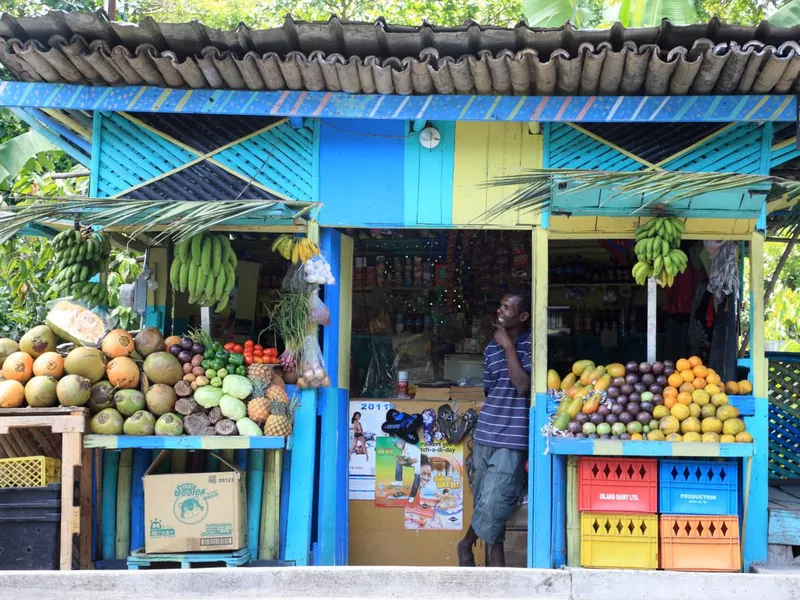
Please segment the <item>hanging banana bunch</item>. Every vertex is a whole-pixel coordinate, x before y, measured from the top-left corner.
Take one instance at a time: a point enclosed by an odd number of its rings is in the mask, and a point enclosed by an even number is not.
[[[77,228],[63,231],[55,236],[52,242],[58,267],[58,273],[55,278],[51,290],[55,290],[60,296],[70,296],[85,303],[92,308],[107,303],[108,293],[105,275],[101,276],[101,281],[91,281],[97,274],[104,274],[107,269],[111,248],[111,237],[104,233],[97,234],[91,227]]]
[[[198,234],[177,244],[175,248],[174,257],[170,269],[170,281],[174,289],[180,292],[189,293],[189,303],[204,306],[215,306],[215,312],[222,312],[228,305],[230,294],[234,286],[238,261],[227,236],[218,234]]]
[[[673,217],[656,217],[637,229],[635,235],[636,244],[634,248],[638,261],[632,270],[632,274],[637,284],[644,285],[649,277],[654,277],[661,287],[671,287],[676,276],[685,271],[688,261],[687,255],[679,248],[682,236],[685,230],[685,225],[681,220]]]
[[[272,246],[272,251],[277,252],[286,260],[290,260],[293,264],[304,263],[309,259],[320,254],[320,250],[314,242],[307,238],[299,238],[284,234],[279,236]]]

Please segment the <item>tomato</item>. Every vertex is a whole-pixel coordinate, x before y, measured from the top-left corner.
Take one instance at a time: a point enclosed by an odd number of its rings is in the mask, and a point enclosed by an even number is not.
[[[264,355],[263,350],[259,350],[257,349],[253,351],[253,355],[256,356],[260,357]]]
[[[244,345],[245,348],[253,348],[254,346],[254,342],[251,340],[247,340]]]
[[[254,361],[254,357],[248,354],[247,353],[244,357],[244,363],[247,367],[248,366],[252,365]]]
[[[227,342],[223,347],[226,351],[230,352],[234,351],[234,349],[236,345],[234,342]]]
[[[238,344],[236,344],[233,349],[232,352],[239,354],[242,354],[244,349],[242,345]]]
[[[262,345],[261,344],[257,344],[254,346],[254,350],[259,351],[263,351],[264,349]]]
[[[256,356],[253,358],[253,362],[256,364],[263,364],[263,360],[262,357],[258,356]]]
[[[269,348],[264,351],[264,355],[267,356],[272,356],[276,357],[278,356],[278,352],[276,348]]]

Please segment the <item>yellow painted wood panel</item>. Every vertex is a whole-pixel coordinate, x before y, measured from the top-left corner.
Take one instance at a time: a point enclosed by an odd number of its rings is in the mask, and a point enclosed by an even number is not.
[[[454,166],[453,225],[490,225],[502,227],[511,227],[522,224],[536,224],[540,221],[538,215],[519,216],[516,210],[488,222],[480,217],[490,208],[505,200],[517,190],[513,187],[486,187],[486,183],[495,178],[515,174],[526,168],[541,168],[543,164],[543,139],[541,135],[531,133],[528,123],[485,123],[459,122],[456,126]]]
[[[603,238],[622,238],[632,236],[638,226],[647,222],[650,218],[624,217],[573,217],[559,215],[551,216],[549,229],[554,239],[562,239],[569,236],[576,236]],[[693,219],[683,219],[686,226],[685,238],[690,239],[748,239],[755,225],[755,220],[739,219]]]
[[[532,237],[533,277],[532,286],[532,319],[533,351],[534,361],[533,370],[532,393],[545,393],[547,389],[547,363],[543,358],[547,356],[548,312],[548,231],[541,227],[534,227]]]
[[[169,267],[167,263],[167,252],[166,248],[151,248],[148,254],[148,266],[154,270],[155,274],[155,279],[160,285],[156,291],[148,290],[148,305],[164,306],[166,302],[166,297],[167,283],[169,275]]]
[[[768,391],[767,377],[768,379],[767,365],[765,357],[765,333],[764,328],[765,314],[764,291],[765,287],[764,254],[764,236],[759,232],[753,232],[750,239],[750,284],[752,309],[750,329],[751,333],[750,342],[750,354],[752,361],[754,390],[757,397],[766,399]]]
[[[354,244],[352,238],[342,235],[340,243],[340,276],[338,283],[340,296],[339,341],[338,388],[347,390],[350,386],[350,356],[352,321],[352,289]]]

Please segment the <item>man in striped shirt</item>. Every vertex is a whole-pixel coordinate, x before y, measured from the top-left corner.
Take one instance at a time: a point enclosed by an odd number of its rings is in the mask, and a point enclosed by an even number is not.
[[[465,537],[458,545],[459,566],[475,566],[472,549],[478,538],[487,544],[489,567],[505,567],[504,542],[506,523],[524,491],[525,469],[528,453],[528,444],[532,354],[531,335],[529,329],[531,305],[529,295],[524,293],[504,295],[496,313],[494,337],[484,352],[484,383],[486,399],[473,434],[474,441],[473,506],[472,523]]]

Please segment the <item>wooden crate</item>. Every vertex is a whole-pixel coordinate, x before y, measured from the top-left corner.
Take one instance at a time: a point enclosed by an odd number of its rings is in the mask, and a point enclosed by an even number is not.
[[[92,568],[91,551],[92,527],[92,491],[91,450],[83,450],[83,438],[89,413],[88,409],[80,407],[0,409],[0,458],[16,458],[39,455],[61,459],[61,482],[62,488],[60,542],[60,570],[71,570],[73,561],[73,536],[79,534],[78,562],[82,569]],[[76,469],[80,469],[79,506],[74,506],[74,494]]]

